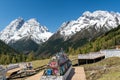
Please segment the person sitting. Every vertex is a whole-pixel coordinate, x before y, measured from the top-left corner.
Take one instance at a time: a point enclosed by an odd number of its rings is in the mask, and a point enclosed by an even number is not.
[[[27,68],[30,70],[34,69],[33,68],[32,63],[28,63]]]

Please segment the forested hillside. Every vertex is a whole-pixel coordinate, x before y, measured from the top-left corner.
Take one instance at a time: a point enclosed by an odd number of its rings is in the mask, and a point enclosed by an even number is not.
[[[27,55],[27,56],[24,54],[18,52],[14,50],[14,49],[7,45],[3,42],[0,40],[0,64],[6,64],[19,62],[28,61],[33,61],[31,60],[35,59],[33,54],[35,53],[32,52]]]
[[[77,54],[82,53],[80,54],[91,52],[98,51],[102,49],[116,48],[115,47],[116,45],[120,45],[120,26],[118,26],[118,27],[113,29],[101,36],[89,42],[83,46],[76,49],[73,48],[75,47],[69,47],[69,52],[67,53],[73,54]]]
[[[2,41],[0,39],[0,54],[4,53],[5,54],[9,54],[7,53],[11,54],[12,52],[12,54],[19,53],[12,48],[6,44]]]
[[[11,44],[9,43],[10,46],[16,50],[22,52],[23,53],[32,51],[36,51],[38,49],[39,45],[32,40],[30,39],[25,40],[27,39],[22,39],[20,40],[19,40]]]

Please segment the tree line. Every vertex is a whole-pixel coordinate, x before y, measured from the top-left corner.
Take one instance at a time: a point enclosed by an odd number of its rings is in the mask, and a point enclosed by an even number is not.
[[[0,64],[8,64],[13,63],[26,62],[30,61],[35,60],[35,57],[33,52],[31,52],[27,55],[23,54],[13,54],[7,53],[9,54],[5,53],[7,54],[4,53],[0,54]]]

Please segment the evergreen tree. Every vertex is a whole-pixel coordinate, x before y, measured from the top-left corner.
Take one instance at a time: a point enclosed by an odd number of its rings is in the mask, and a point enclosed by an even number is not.
[[[34,52],[32,51],[33,52],[29,53],[27,58],[26,61],[30,61],[34,60]]]
[[[16,60],[14,56],[12,59],[12,63],[16,63]]]
[[[0,63],[2,64],[5,64],[5,56],[2,52],[0,59]]]
[[[5,64],[9,64],[10,62],[10,56],[8,55],[6,55]]]

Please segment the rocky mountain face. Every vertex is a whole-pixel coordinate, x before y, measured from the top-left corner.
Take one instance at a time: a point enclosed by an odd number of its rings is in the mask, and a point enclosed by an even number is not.
[[[101,10],[97,11],[96,11],[92,13],[88,11],[84,12],[81,17],[80,16],[77,20],[67,21],[69,22],[64,22],[60,27],[57,32],[52,35],[46,43],[44,43],[43,47],[40,47],[38,51],[39,52],[43,53],[44,54],[49,52],[53,53],[51,52],[58,50],[62,47],[67,51],[69,47],[77,48],[77,47],[81,46],[94,39],[110,30],[117,27],[120,23],[120,15],[119,13],[104,11],[99,11]],[[44,49],[45,47],[46,49],[46,50]],[[51,46],[53,47],[50,47]],[[51,48],[53,49],[50,49]]]
[[[28,49],[30,46],[25,45],[28,44],[27,41],[32,43],[29,44],[29,45],[31,44],[31,46],[38,46],[38,44],[40,44],[48,40],[49,38],[52,34],[45,26],[41,26],[39,22],[35,19],[31,19],[27,21],[25,21],[21,18],[17,18],[19,19],[16,19],[9,24],[3,31],[1,31],[0,35],[0,39],[14,48],[16,48],[16,46],[19,46],[19,48],[17,48],[19,51],[20,47],[25,48],[27,47]],[[21,47],[19,43],[23,44],[24,42],[24,47],[22,45]],[[34,49],[29,48],[32,50],[36,50],[37,48],[37,47]],[[14,43],[14,47],[13,45]],[[32,41],[29,41],[30,40]]]

